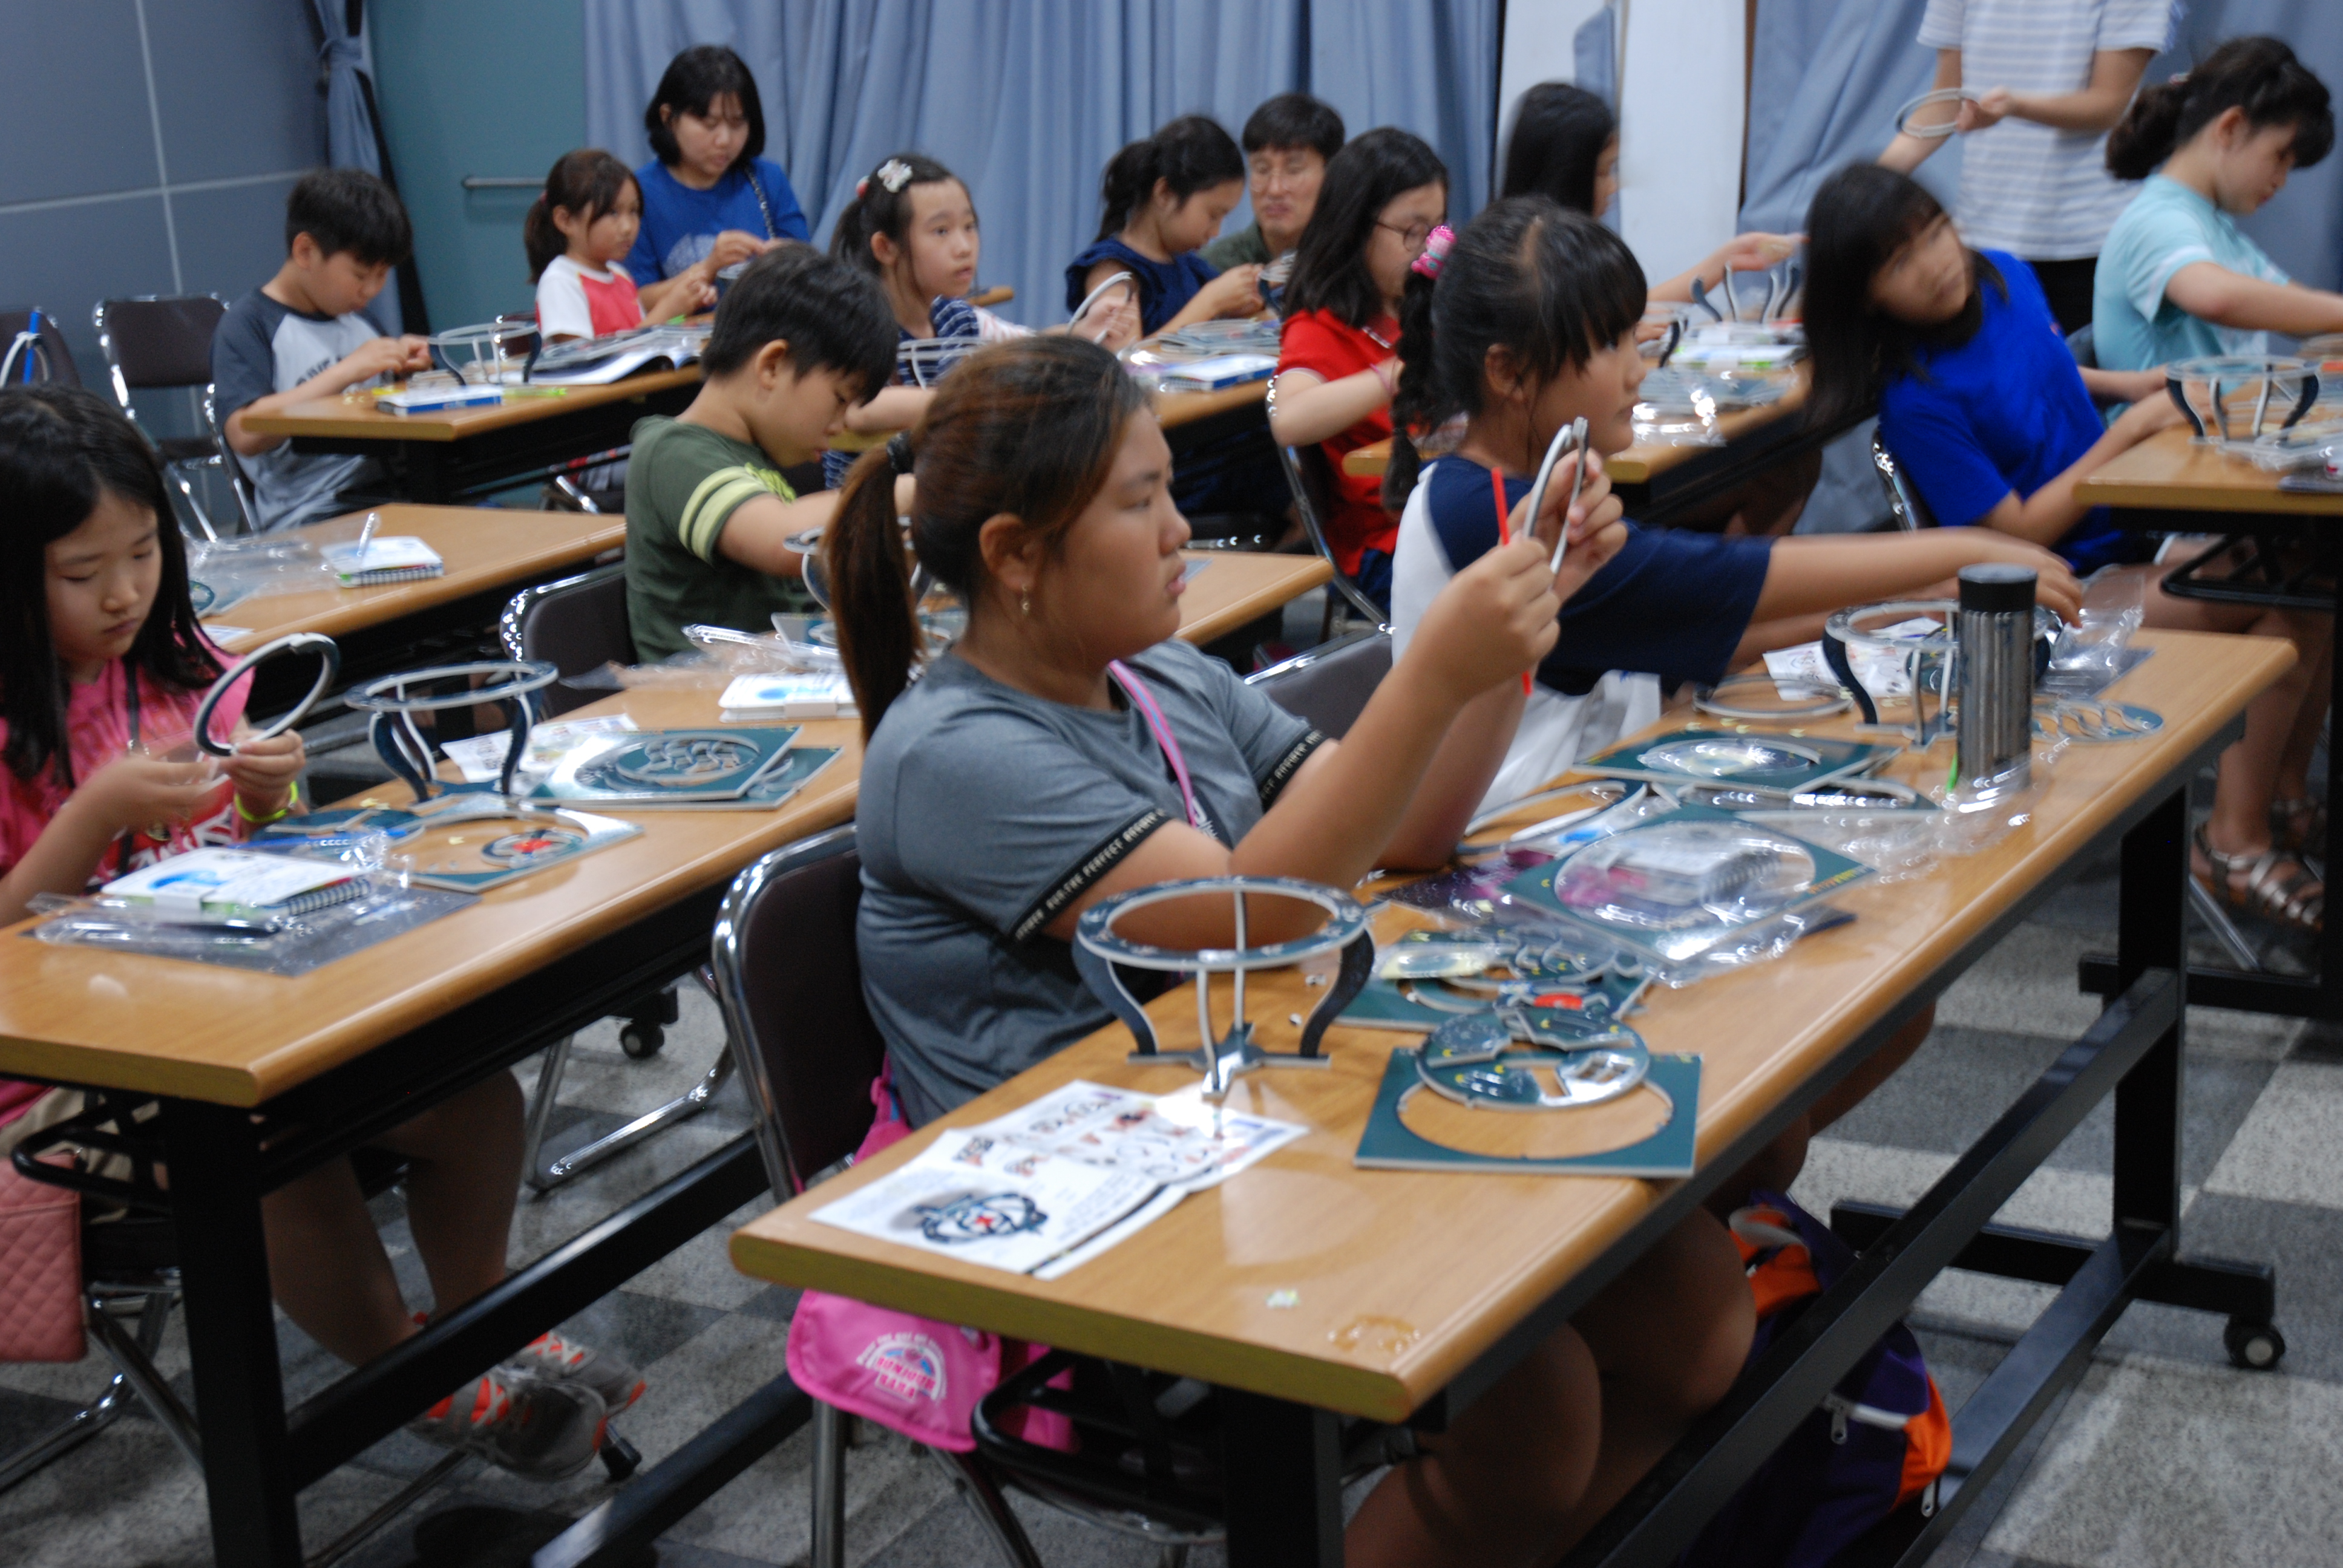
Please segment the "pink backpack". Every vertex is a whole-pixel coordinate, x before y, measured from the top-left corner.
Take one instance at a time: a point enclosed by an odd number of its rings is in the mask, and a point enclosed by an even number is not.
[[[978,1403],[1003,1380],[1048,1352],[1048,1348],[809,1289],[797,1307],[786,1342],[786,1364],[794,1382],[813,1397],[937,1448],[961,1452],[973,1451],[972,1418]],[[870,1086],[878,1115],[854,1157],[859,1162],[898,1142],[910,1131],[892,1091],[890,1065]],[[1041,1445],[1071,1451],[1074,1446],[1071,1424],[1061,1414],[1027,1408],[1003,1424],[1014,1434]]]

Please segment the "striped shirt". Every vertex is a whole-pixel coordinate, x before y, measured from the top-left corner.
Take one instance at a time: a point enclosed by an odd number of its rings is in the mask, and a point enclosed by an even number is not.
[[[725,526],[740,505],[768,495],[793,502],[797,495],[764,451],[704,427],[654,416],[635,425],[627,487],[627,597],[630,629],[639,659],[649,663],[689,649],[683,627],[701,622],[751,633],[769,632],[772,614],[818,613],[818,606],[798,579],[768,575],[724,556],[719,547]]]
[[[2006,250],[2031,261],[2093,257],[2137,186],[2115,180],[2105,168],[2106,132],[2064,132],[2013,116],[1962,139],[1963,157],[1956,215],[1965,240],[1974,247]],[[1960,50],[1962,85],[1976,94],[1999,86],[2023,93],[2071,95],[2089,85],[2095,53],[2135,48],[2165,49],[2172,34],[2172,0],[1930,0],[1917,38],[1925,47]]]

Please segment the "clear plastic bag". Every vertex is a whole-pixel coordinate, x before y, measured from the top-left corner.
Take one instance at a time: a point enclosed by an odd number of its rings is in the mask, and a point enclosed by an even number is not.
[[[338,584],[313,540],[282,533],[188,542],[187,568],[199,615],[216,616],[245,599],[276,594],[312,591]]]
[[[2051,651],[2044,685],[2055,689],[2097,693],[2127,668],[2127,658],[2132,637],[2143,622],[2147,578],[2143,573],[2106,569],[2089,580],[2077,622],[2062,627]]]
[[[412,886],[394,866],[367,876],[357,896],[314,911],[254,920],[186,920],[154,906],[97,896],[73,898],[39,894],[30,902],[34,912],[48,916],[32,930],[36,940],[54,945],[89,947],[206,963],[287,977],[299,975],[470,904],[478,896]],[[381,859],[397,859],[378,845],[369,850]]]

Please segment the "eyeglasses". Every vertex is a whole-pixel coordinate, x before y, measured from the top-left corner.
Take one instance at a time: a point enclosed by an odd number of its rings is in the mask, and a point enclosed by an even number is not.
[[[1425,246],[1429,236],[1435,225],[1421,221],[1403,226],[1377,219],[1374,226],[1400,236],[1405,247],[1411,252],[1421,252]]]

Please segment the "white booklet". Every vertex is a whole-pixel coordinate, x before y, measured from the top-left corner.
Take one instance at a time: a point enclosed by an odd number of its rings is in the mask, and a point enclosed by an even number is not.
[[[343,586],[362,586],[443,576],[444,559],[424,538],[408,536],[382,536],[365,542],[362,552],[359,541],[323,545],[318,553]]]
[[[720,700],[723,719],[816,719],[856,717],[858,713],[850,684],[841,669],[823,672],[739,675],[726,687]]]
[[[159,911],[188,920],[264,918],[303,913],[347,898],[353,879],[348,868],[339,863],[208,846],[166,859],[106,883],[101,890],[105,897],[152,905]]]
[[[818,1221],[947,1256],[1046,1279],[1056,1278],[1146,1227],[1191,1192],[1219,1183],[1307,1132],[1307,1128],[1212,1104],[1194,1088],[1161,1098],[1078,1081],[1013,1112],[972,1128],[948,1130],[905,1167],[813,1213]]]

